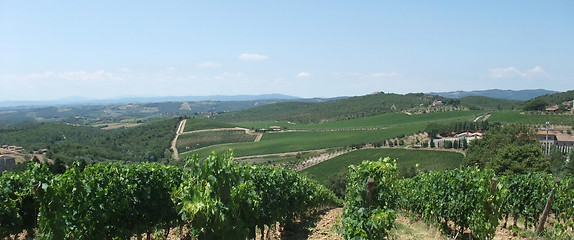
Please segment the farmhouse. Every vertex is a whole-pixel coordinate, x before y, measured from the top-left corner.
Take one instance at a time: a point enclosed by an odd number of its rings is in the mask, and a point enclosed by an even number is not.
[[[269,129],[273,131],[280,131],[281,129],[281,127],[279,126],[270,126]]]
[[[4,172],[5,171],[9,171],[13,169],[15,165],[15,158],[11,157],[5,156],[0,155],[0,174]]]
[[[17,146],[2,145],[2,148],[10,151],[22,151],[24,150],[23,147]]]
[[[538,140],[540,141],[543,146],[546,146],[547,144],[551,146],[555,146],[562,152],[566,153],[572,151],[572,150],[574,146],[574,136],[557,132],[548,131],[548,137],[546,131],[539,131],[536,135]]]
[[[559,109],[559,105],[555,105],[553,106],[546,106],[545,109],[547,112],[555,112]]]
[[[444,105],[443,104],[443,102],[439,100],[435,100],[432,104],[431,107],[440,106]]]

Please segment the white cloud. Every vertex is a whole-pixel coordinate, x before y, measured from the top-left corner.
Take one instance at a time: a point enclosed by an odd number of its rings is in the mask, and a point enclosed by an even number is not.
[[[527,71],[521,71],[517,68],[513,66],[510,67],[489,69],[490,77],[495,78],[513,78],[517,77],[526,78],[545,77],[548,78],[549,76],[542,67],[538,66],[535,66],[534,68],[526,70]]]
[[[310,73],[306,72],[301,72],[297,74],[298,79],[299,78],[303,78],[310,77],[311,75]]]
[[[375,78],[392,77],[401,77],[402,75],[402,74],[395,72],[388,73],[384,72],[380,72],[378,73],[374,73],[370,75],[371,77]]]
[[[195,66],[199,68],[210,68],[220,67],[224,66],[220,63],[211,61],[202,61],[204,62],[197,63]]]
[[[239,55],[238,58],[243,61],[260,61],[267,60],[268,58],[268,56],[259,54],[253,54],[246,53]]]
[[[542,67],[538,66],[535,67],[526,71],[526,73],[528,76],[541,74],[546,75],[547,75],[547,74]]]

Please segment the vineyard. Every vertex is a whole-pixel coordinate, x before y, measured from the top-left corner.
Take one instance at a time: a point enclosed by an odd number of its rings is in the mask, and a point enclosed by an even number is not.
[[[190,230],[186,234],[198,239],[237,239],[254,238],[257,230],[277,223],[284,224],[312,211],[327,207],[340,205],[340,200],[331,192],[321,185],[282,168],[236,164],[231,153],[221,155],[213,154],[201,162],[197,157],[190,159],[184,168],[154,164],[144,164],[130,165],[114,163],[101,163],[85,167],[75,166],[60,175],[52,175],[45,165],[35,164],[23,173],[5,173],[0,179],[0,237],[26,232],[31,238],[35,235],[43,239],[125,239],[143,234],[161,239],[166,237],[171,229],[185,227]]]
[[[386,158],[375,162],[365,161],[357,166],[351,166],[349,170],[343,217],[343,226],[344,234],[347,239],[379,239],[387,236],[394,223],[398,211],[412,214],[430,224],[438,224],[452,237],[458,239],[467,234],[480,239],[492,239],[498,226],[502,221],[506,228],[508,216],[512,216],[514,220],[512,227],[517,228],[517,220],[523,221],[524,229],[531,229],[540,233],[545,225],[552,225],[546,235],[554,239],[574,239],[574,176],[564,177],[557,185],[550,174],[542,173],[497,177],[493,170],[482,170],[475,168],[465,168],[432,172],[420,174],[413,178],[399,180],[395,161]],[[553,212],[551,216],[544,216],[542,212]],[[547,200],[552,198],[553,202]]]
[[[197,239],[250,239],[277,223],[281,226],[317,210],[341,205],[340,200],[325,187],[294,172],[280,168],[236,163],[231,152],[220,155],[214,153],[204,160],[191,158],[183,168],[158,164],[97,163],[84,168],[77,164],[62,174],[52,174],[45,165],[35,164],[22,173],[7,173],[0,177],[0,238],[26,233],[30,237],[46,239],[124,239],[146,235],[148,239],[166,239],[171,231],[185,229],[181,234]],[[475,168],[463,168],[422,173],[412,178],[400,179],[396,160],[387,157],[378,161],[366,161],[348,168],[344,207],[339,230],[346,239],[379,239],[388,237],[400,212],[440,227],[448,236],[459,239],[466,235],[481,239],[491,239],[499,225],[536,231],[546,223],[546,236],[555,239],[572,239],[574,223],[574,176],[568,176],[556,181],[551,174],[533,173],[521,175],[497,176],[494,171]],[[547,211],[552,212],[547,218],[541,217]]]

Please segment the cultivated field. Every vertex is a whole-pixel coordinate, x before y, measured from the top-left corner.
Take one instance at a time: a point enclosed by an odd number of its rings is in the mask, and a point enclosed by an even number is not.
[[[478,111],[459,111],[457,112],[443,112],[415,115],[409,115],[402,113],[392,113],[357,119],[321,124],[292,124],[285,122],[264,122],[238,123],[237,125],[247,128],[267,128],[271,125],[279,125],[286,131],[265,133],[259,142],[248,142],[209,146],[183,155],[183,157],[196,153],[201,157],[206,156],[213,151],[220,152],[233,148],[236,157],[266,154],[275,154],[287,152],[293,152],[344,147],[361,144],[375,143],[398,137],[422,132],[429,122],[460,121],[471,121],[484,112]]]
[[[462,164],[464,158],[463,154],[459,153],[433,150],[417,150],[403,149],[383,148],[381,149],[365,149],[359,150],[345,154],[301,171],[302,174],[311,176],[324,185],[328,177],[334,174],[348,171],[348,165],[358,165],[365,160],[376,160],[380,158],[389,157],[397,159],[397,167],[401,172],[410,171],[417,163],[420,166],[415,170],[422,172],[456,168]]]
[[[180,135],[177,142],[176,146],[179,152],[184,152],[209,146],[221,144],[235,143],[248,142],[252,142],[256,139],[257,135],[253,134],[249,134],[244,131],[246,130],[221,130],[219,131],[203,131],[191,132]]]
[[[497,122],[512,123],[510,122],[518,123],[522,123],[534,125],[543,125],[548,122],[553,125],[559,125],[574,126],[574,115],[565,115],[543,114],[538,114],[540,113],[532,114],[524,113],[520,111],[502,111],[500,112],[494,112],[488,120],[492,122]]]

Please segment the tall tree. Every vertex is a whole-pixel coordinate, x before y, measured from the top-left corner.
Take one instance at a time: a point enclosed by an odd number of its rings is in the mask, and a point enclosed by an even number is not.
[[[509,174],[518,174],[530,172],[548,172],[550,169],[550,161],[543,155],[542,146],[536,139],[534,131],[526,125],[522,124],[510,124],[504,126],[496,127],[486,132],[483,139],[472,141],[467,152],[467,160],[470,165],[493,169],[498,174],[508,175]]]

